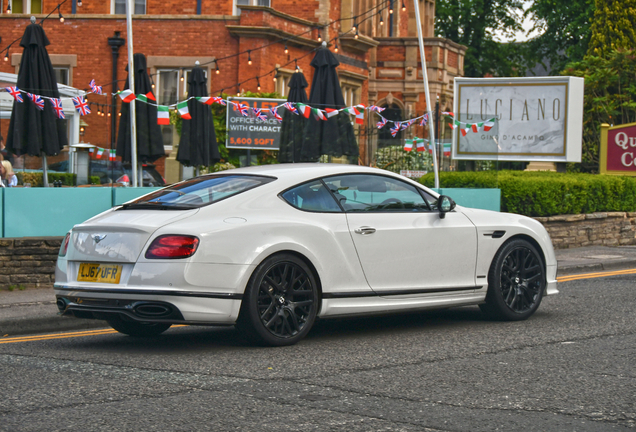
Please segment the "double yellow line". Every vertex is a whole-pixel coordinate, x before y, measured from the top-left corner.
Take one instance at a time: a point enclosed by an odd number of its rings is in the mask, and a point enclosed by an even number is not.
[[[21,342],[28,342],[46,340],[80,337],[107,334],[117,333],[117,331],[109,328],[110,329],[104,329],[88,331],[76,332],[61,333],[55,334],[48,334],[32,336],[17,337],[7,338],[0,339],[0,344],[14,343]]]
[[[578,280],[594,278],[614,276],[619,275],[636,274],[636,269],[629,269],[625,270],[609,271],[592,273],[571,275],[559,277],[557,277],[557,282],[564,282]]]

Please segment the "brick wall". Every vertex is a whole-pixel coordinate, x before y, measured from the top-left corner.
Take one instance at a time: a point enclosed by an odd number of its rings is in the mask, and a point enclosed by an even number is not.
[[[577,215],[561,215],[549,217],[542,217],[534,218],[544,225],[551,237],[555,249],[562,249],[589,246],[613,246],[636,245],[636,212],[608,212]]]
[[[17,286],[22,285],[26,288],[43,287],[53,287],[55,266],[59,250],[63,237],[42,237],[40,238],[28,238],[0,239],[0,286],[4,288],[13,285]]]

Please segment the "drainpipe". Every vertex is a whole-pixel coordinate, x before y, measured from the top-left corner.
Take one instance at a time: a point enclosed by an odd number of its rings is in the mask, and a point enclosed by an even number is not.
[[[127,42],[120,36],[120,31],[115,31],[114,37],[108,37],[108,43],[111,48],[112,54],[112,87],[111,108],[112,106],[111,115],[111,149],[116,147],[116,133],[117,111],[116,94],[118,90],[117,65],[119,54],[119,48]]]
[[[197,15],[201,15],[202,2],[201,0],[197,0]]]

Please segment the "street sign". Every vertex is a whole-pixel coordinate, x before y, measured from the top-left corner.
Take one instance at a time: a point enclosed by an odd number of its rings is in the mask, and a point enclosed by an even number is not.
[[[251,109],[247,109],[247,116],[244,116],[232,103],[228,103],[227,108],[227,129],[228,133],[226,143],[226,148],[243,149],[278,150],[279,148],[281,125],[276,119],[267,112],[267,120],[261,120],[256,117]],[[253,98],[243,97],[229,97],[228,100],[245,105],[251,108],[265,109],[268,110],[287,101],[284,99]]]

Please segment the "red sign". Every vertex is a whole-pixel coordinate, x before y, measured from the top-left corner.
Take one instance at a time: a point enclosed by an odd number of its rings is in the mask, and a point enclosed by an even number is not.
[[[601,162],[600,170],[602,174],[611,174],[636,175],[636,124],[630,124],[611,127],[605,124],[601,126]]]

